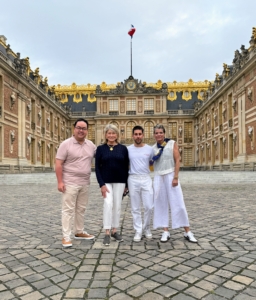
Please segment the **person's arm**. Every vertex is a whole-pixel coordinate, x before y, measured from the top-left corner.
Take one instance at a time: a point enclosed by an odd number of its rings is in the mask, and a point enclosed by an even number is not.
[[[180,167],[180,154],[179,152],[177,143],[175,141],[173,149],[173,155],[175,163],[174,176],[172,183],[173,186],[177,186],[178,184],[178,179]]]
[[[103,198],[106,198],[106,193],[109,192],[109,191],[106,186],[105,183],[102,178],[100,169],[101,159],[101,146],[98,146],[96,151],[95,160],[95,171],[97,180],[101,189],[101,191]]]
[[[58,190],[63,193],[64,191],[65,193],[65,186],[63,182],[63,166],[64,160],[56,159],[55,164],[55,171],[57,179],[58,185]]]

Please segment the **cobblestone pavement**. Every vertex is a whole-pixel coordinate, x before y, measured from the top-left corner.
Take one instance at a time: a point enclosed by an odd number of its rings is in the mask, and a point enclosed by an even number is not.
[[[102,201],[96,181],[92,179],[90,202],[86,215],[86,230],[96,235],[95,241],[73,240],[73,247],[65,250],[61,245],[61,209],[60,194],[57,190],[56,183],[15,185],[15,176],[11,185],[7,184],[0,185],[0,300],[15,299],[29,300],[46,299],[100,299],[123,300],[129,299],[154,300],[166,299],[181,300],[203,299],[208,300],[228,299],[243,300],[256,299],[256,201],[255,197],[256,183],[210,184],[183,184],[183,190],[192,230],[200,242],[194,245],[183,238],[183,229],[171,230],[171,239],[165,244],[159,242],[161,230],[153,230],[153,239],[134,243],[133,236],[132,220],[130,209],[129,198],[125,197],[122,204],[121,229],[125,241],[119,244],[112,240],[109,247],[101,245],[104,235],[102,228]]]

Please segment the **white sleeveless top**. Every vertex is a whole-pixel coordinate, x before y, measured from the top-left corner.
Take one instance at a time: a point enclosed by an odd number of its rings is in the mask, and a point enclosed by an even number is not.
[[[157,175],[164,175],[173,172],[175,168],[175,163],[173,155],[173,150],[175,141],[173,140],[171,140],[167,142],[166,146],[165,146],[162,154],[159,159],[154,162],[154,174]],[[157,146],[157,144],[156,143],[153,147],[154,155],[155,155],[158,153],[159,149]]]

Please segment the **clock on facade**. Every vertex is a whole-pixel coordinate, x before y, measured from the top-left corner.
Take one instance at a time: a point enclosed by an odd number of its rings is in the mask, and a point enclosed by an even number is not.
[[[128,90],[134,90],[136,87],[136,83],[133,81],[128,81],[126,84],[127,91]]]

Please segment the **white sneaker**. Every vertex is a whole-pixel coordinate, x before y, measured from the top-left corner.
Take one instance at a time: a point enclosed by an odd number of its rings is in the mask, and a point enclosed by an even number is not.
[[[149,228],[147,229],[145,229],[144,232],[146,238],[148,239],[152,239],[152,234]]]
[[[141,241],[141,237],[142,237],[141,233],[137,232],[136,231],[134,238],[133,237],[134,242],[140,242]]]
[[[164,231],[160,240],[163,244],[164,243],[167,242],[170,238],[170,233],[168,231]]]
[[[190,230],[189,232],[185,233],[187,232],[184,233],[184,238],[188,240],[189,242],[196,243],[198,242],[195,238],[192,232]]]

